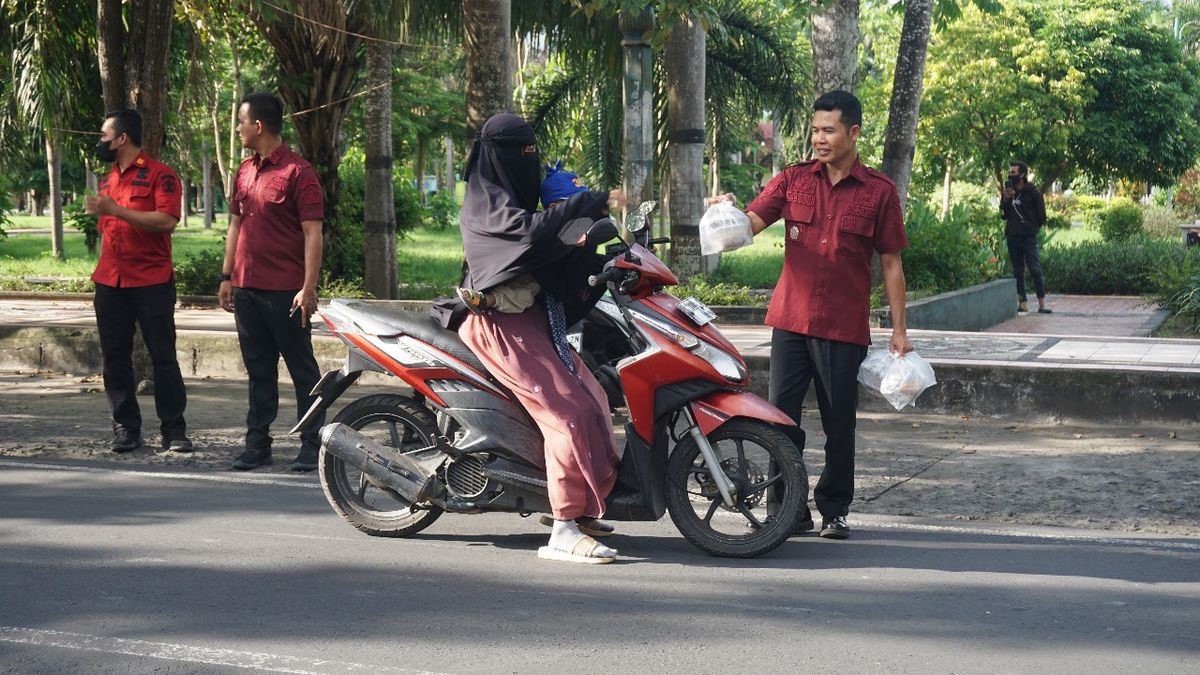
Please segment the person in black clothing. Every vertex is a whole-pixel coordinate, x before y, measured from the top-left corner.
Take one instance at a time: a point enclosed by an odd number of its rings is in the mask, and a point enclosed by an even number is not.
[[[1023,162],[1015,161],[1010,164],[1008,184],[1003,188],[1000,204],[1001,218],[1006,220],[1005,234],[1019,298],[1018,312],[1028,312],[1025,272],[1026,266],[1033,279],[1039,306],[1037,312],[1045,314],[1052,313],[1045,305],[1045,283],[1040,263],[1037,236],[1039,228],[1046,222],[1045,208],[1043,198],[1037,188],[1028,182],[1028,166]]]

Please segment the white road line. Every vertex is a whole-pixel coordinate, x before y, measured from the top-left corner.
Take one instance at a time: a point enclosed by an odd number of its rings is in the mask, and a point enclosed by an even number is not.
[[[258,485],[270,485],[316,489],[320,489],[320,485],[316,483],[263,478],[191,473],[181,473],[157,471],[142,471],[138,470],[51,464],[0,459],[0,466],[30,469],[121,475],[141,478],[193,480]]]
[[[337,673],[399,673],[409,675],[437,675],[431,671],[424,671],[341,662],[256,652],[246,652],[188,645],[116,638],[19,627],[0,626],[0,642],[53,647],[211,665],[215,665],[282,673],[309,675],[327,675]]]

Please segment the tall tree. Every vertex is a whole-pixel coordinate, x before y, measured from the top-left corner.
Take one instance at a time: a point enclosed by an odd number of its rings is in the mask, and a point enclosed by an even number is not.
[[[123,14],[121,0],[97,0],[97,23],[99,34],[97,49],[101,83],[106,107],[112,109],[127,107],[137,110],[143,118],[143,147],[149,155],[158,156],[164,137],[164,120],[169,80],[168,58],[175,4],[173,0],[129,0],[124,4],[128,9]]]
[[[373,3],[370,25],[377,40],[366,41],[366,58],[367,64],[364,127],[365,174],[364,179],[364,288],[378,299],[394,299],[398,297],[396,223],[393,182],[392,109],[393,46],[384,40],[396,37],[402,18],[402,0],[377,0]]]
[[[290,118],[300,154],[314,166],[320,177],[325,197],[326,267],[332,275],[339,275],[349,263],[349,256],[357,258],[361,251],[340,248],[337,210],[341,184],[337,169],[342,157],[342,126],[360,70],[361,35],[367,30],[364,11],[351,12],[352,0],[299,0],[289,4],[290,10],[278,9],[274,6],[257,5],[251,16],[274,50],[280,71],[280,97],[291,111]]]
[[[674,22],[666,50],[665,68],[667,76],[669,160],[670,172],[671,260],[674,273],[684,281],[702,272],[702,260],[699,250],[698,223],[704,211],[703,161],[705,137],[705,31],[699,20],[693,17],[685,17]]]
[[[813,56],[813,83],[815,96],[836,90],[854,92],[856,83],[857,51],[860,36],[858,25],[860,6],[859,0],[833,0],[812,14],[811,40]]]
[[[466,57],[466,99],[468,132],[477,133],[489,116],[512,109],[512,16],[510,0],[462,0],[462,11]]]
[[[906,199],[911,177],[916,144],[916,130],[919,117],[926,58],[933,12],[933,0],[907,0],[899,50],[895,70],[888,117],[881,170],[895,182],[902,204]]]
[[[14,137],[20,135],[28,146],[28,138],[40,139],[45,155],[52,222],[52,256],[63,258],[62,144],[67,129],[76,128],[76,124],[96,124],[94,119],[86,119],[95,107],[88,99],[91,90],[87,83],[94,80],[94,72],[88,69],[91,60],[84,55],[92,49],[90,9],[75,5],[59,8],[34,0],[1,0],[0,5],[0,47],[6,51],[11,69],[6,86],[0,88],[4,95],[0,108],[0,138],[15,145]]]

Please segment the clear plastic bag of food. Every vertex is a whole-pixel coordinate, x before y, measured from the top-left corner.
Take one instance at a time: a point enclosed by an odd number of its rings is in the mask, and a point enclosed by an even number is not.
[[[888,350],[871,350],[861,366],[858,379],[865,387],[884,398],[898,411],[913,403],[922,392],[937,382],[931,365],[914,351],[902,356]]]
[[[753,234],[749,218],[746,214],[731,203],[723,200],[711,205],[701,219],[699,225],[700,248],[702,256],[735,250],[753,243]]]

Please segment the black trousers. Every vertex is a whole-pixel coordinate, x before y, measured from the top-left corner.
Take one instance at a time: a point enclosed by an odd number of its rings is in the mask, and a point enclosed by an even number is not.
[[[1012,267],[1016,282],[1018,295],[1021,301],[1027,300],[1027,290],[1025,276],[1026,267],[1034,282],[1036,297],[1044,298],[1046,294],[1043,274],[1040,262],[1038,243],[1036,235],[1013,235],[1006,238]]]
[[[136,393],[136,384],[132,361],[135,328],[139,326],[153,365],[154,395],[156,412],[161,422],[162,446],[166,447],[170,441],[185,437],[186,392],[176,354],[176,332],[174,320],[176,293],[174,280],[166,283],[151,286],[127,288],[96,284],[94,303],[103,360],[103,381],[115,432],[123,430],[135,434],[141,434],[142,420]]]
[[[802,428],[801,410],[810,385],[815,380],[817,397],[823,429],[826,435],[824,468],[813,493],[814,502],[824,519],[847,515],[853,498],[856,414],[858,398],[858,371],[867,351],[866,346],[812,337],[775,328],[772,333],[769,393],[769,400],[795,421],[797,426],[784,429],[802,454],[805,447],[806,435]]]
[[[314,398],[310,393],[321,375],[312,350],[311,326],[301,326],[300,311],[289,317],[291,303],[297,291],[269,291],[235,288],[233,297],[235,320],[243,361],[249,377],[249,407],[247,417],[246,448],[270,449],[273,440],[268,430],[277,417],[279,404],[278,363],[281,355],[293,382],[297,404],[297,420],[304,415]],[[301,437],[301,448],[316,450],[319,446],[319,428],[324,422],[324,414]]]

